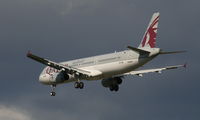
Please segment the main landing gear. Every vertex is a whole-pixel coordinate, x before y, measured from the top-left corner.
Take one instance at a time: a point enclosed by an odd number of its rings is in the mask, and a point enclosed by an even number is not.
[[[82,82],[78,81],[74,83],[74,87],[78,89],[79,87],[79,89],[83,89],[84,87],[84,83]],[[56,88],[56,84],[55,84],[51,85],[52,92],[51,90],[50,94],[51,96],[55,96],[56,95],[55,88]]]
[[[110,91],[115,91],[116,93],[119,89],[119,85],[122,83],[122,79],[119,77],[113,77],[115,78],[111,78],[103,79],[101,82],[103,86],[110,89]]]
[[[83,89],[84,87],[84,83],[79,81],[74,83],[74,87],[77,88]]]
[[[116,91],[116,93],[119,89],[119,85],[112,85],[110,86],[109,87],[110,91]]]
[[[55,83],[54,85],[51,85],[52,91],[53,92],[50,92],[51,97],[52,96],[55,96],[56,94],[55,90],[56,86]]]

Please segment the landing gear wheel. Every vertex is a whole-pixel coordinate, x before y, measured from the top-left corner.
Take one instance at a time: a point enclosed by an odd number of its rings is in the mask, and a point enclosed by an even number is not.
[[[110,91],[116,91],[116,93],[119,89],[119,86],[117,85],[113,85],[109,87]]]
[[[51,96],[55,96],[56,94],[55,90],[56,86],[56,84],[52,84],[54,85],[51,85],[52,91],[50,94]]]
[[[55,96],[57,94],[55,92],[51,92],[50,94],[51,96]]]
[[[82,82],[79,83],[79,88],[82,89],[84,88],[84,83]]]
[[[111,92],[112,91],[114,90],[114,86],[110,86],[109,88]]]
[[[78,88],[83,89],[84,87],[84,83],[82,82],[75,82],[74,85],[75,88]]]
[[[119,90],[119,86],[117,84],[114,88],[115,91],[117,92]]]
[[[75,88],[79,88],[79,82],[75,82],[74,85]]]

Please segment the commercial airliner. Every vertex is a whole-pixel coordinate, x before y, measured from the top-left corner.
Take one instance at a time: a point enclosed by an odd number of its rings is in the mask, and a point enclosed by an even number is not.
[[[27,53],[27,57],[32,59],[45,65],[46,66],[41,73],[39,77],[39,82],[46,85],[50,85],[52,89],[50,93],[51,97],[56,95],[55,91],[56,85],[65,83],[74,82],[74,87],[78,89],[83,89],[85,84],[81,81],[86,80],[90,81],[95,80],[102,80],[101,84],[105,87],[110,89],[110,91],[119,91],[119,86],[122,82],[123,76],[134,75],[143,76],[143,74],[153,72],[161,73],[161,71],[179,68],[180,67],[186,67],[186,64],[176,65],[172,66],[168,66],[160,68],[140,70],[136,70],[145,64],[150,61],[157,56],[163,54],[167,54],[180,53],[185,51],[176,51],[166,52],[160,49],[161,48],[156,48],[156,38],[158,27],[159,13],[154,13],[147,28],[142,40],[140,44],[136,49],[136,47],[128,46],[128,50],[101,55],[73,60],[59,63],[45,59],[35,55],[30,52]]]

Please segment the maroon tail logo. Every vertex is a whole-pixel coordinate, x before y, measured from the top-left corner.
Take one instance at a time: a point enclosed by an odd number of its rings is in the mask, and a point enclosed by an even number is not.
[[[144,38],[142,42],[142,47],[144,47],[146,43],[146,41],[148,45],[149,44],[151,48],[154,48],[156,43],[156,32],[158,28],[156,27],[155,29],[154,26],[158,23],[159,17],[159,15],[152,23],[149,27],[146,33],[145,34]],[[149,37],[148,39],[147,36],[148,34],[149,36]],[[148,40],[148,42],[147,42],[147,38]]]

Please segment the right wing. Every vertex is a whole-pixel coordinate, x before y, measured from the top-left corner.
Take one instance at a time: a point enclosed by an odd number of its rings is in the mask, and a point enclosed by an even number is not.
[[[144,73],[149,73],[153,72],[160,73],[165,70],[176,69],[180,67],[185,67],[186,69],[186,64],[181,65],[169,66],[161,68],[149,69],[143,70],[133,71],[123,74],[124,75],[137,75],[141,77],[142,77]]]
[[[86,78],[91,76],[91,72],[89,71],[84,70],[73,67],[66,65],[65,65],[51,61],[47,59],[42,58],[38,56],[31,54],[33,53],[28,52],[27,54],[27,58],[28,57],[34,60],[43,64],[59,70],[61,70],[67,73],[77,75],[79,77],[81,77]]]

